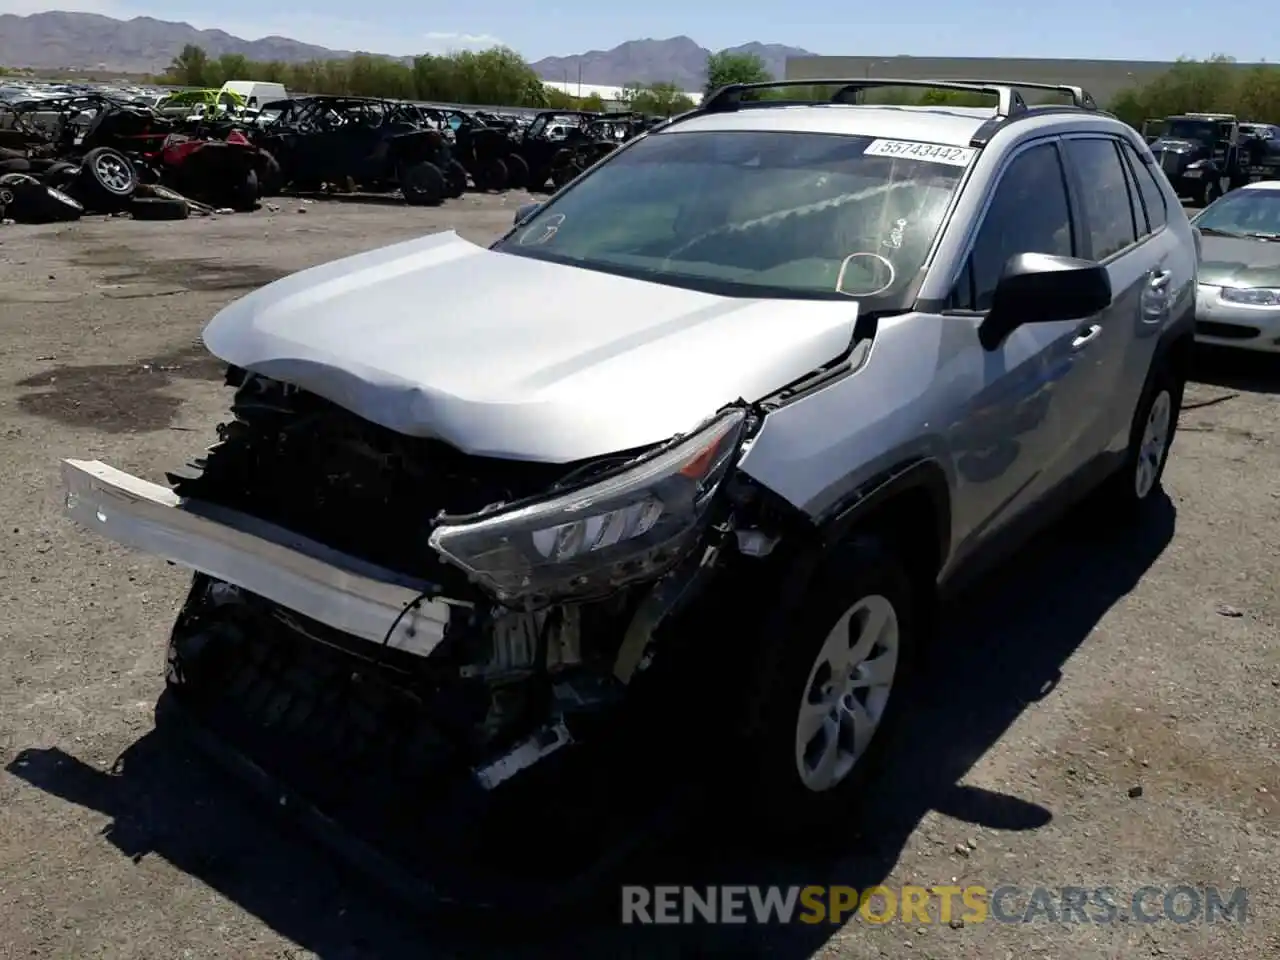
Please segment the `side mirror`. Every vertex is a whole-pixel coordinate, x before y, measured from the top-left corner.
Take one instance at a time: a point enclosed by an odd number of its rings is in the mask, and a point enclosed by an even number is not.
[[[1101,312],[1112,303],[1112,289],[1107,268],[1094,261],[1037,253],[1014,254],[1007,262],[994,292],[991,309],[979,328],[979,339],[984,349],[995,350],[1012,331],[1024,324],[1081,320]]]
[[[515,213],[513,224],[517,226],[534,215],[541,207],[543,203],[537,202],[531,202],[520,206]]]

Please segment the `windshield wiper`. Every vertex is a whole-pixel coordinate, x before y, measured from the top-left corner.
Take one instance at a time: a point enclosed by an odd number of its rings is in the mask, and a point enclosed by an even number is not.
[[[1263,232],[1249,232],[1241,235],[1247,238],[1273,242],[1280,239],[1280,234]]]
[[[1228,231],[1212,227],[1199,227],[1200,232],[1204,235],[1230,237],[1242,237],[1248,235],[1237,232]]]

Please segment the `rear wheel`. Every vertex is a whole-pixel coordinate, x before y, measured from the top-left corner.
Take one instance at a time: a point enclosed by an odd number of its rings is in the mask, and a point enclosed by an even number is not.
[[[465,193],[468,183],[468,175],[465,167],[458,160],[451,160],[444,172],[446,177],[447,193],[450,198],[459,198]]]
[[[508,173],[508,186],[513,189],[519,189],[524,187],[528,184],[530,171],[528,165],[519,154],[511,154],[504,160]]]
[[[1099,502],[1105,513],[1118,519],[1128,518],[1140,513],[1160,496],[1163,475],[1175,433],[1185,385],[1169,361],[1164,360],[1153,373],[1137,406],[1131,428],[1130,441],[1122,467],[1110,478],[1099,492]]]
[[[255,169],[248,169],[241,177],[239,181],[232,186],[229,192],[229,204],[234,210],[242,212],[251,212],[257,209],[261,192],[259,179]]]
[[[491,158],[483,163],[477,172],[476,185],[480,190],[500,192],[508,186],[509,174],[508,169],[504,161],[498,158]]]
[[[403,165],[398,173],[399,186],[406,203],[412,205],[437,205],[444,200],[447,186],[444,173],[435,165],[426,161]]]

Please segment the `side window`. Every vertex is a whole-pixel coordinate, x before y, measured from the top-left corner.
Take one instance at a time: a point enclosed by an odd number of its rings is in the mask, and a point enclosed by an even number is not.
[[[1113,141],[1112,147],[1118,153],[1127,191],[1131,213],[1135,227],[1135,235],[1139,241],[1143,239],[1151,232],[1143,203],[1130,164],[1124,161],[1123,155],[1119,153],[1121,145],[1118,141]]]
[[[1137,241],[1137,234],[1128,195],[1124,172],[1111,139],[1074,139],[1064,141],[1064,146],[1077,169],[1081,186],[1081,197],[1091,241],[1091,256],[1097,260],[1103,260]]]
[[[986,310],[990,308],[996,285],[1008,260],[1018,253],[1040,253],[1073,256],[1072,226],[1064,175],[1056,146],[1051,142],[1030,148],[1016,156],[1001,176],[952,298],[953,307],[961,309]]]
[[[1167,224],[1167,206],[1164,193],[1159,186],[1152,171],[1130,144],[1121,142],[1120,149],[1125,156],[1136,180],[1148,221],[1150,231],[1154,233]]]

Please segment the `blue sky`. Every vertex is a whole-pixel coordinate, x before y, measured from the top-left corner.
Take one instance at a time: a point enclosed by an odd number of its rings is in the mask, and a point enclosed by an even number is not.
[[[48,9],[81,10],[125,18],[142,14],[222,30],[251,40],[271,33],[339,49],[361,49],[400,55],[509,45],[530,60],[612,47],[628,39],[686,35],[712,50],[753,40],[790,44],[825,54],[879,55],[1103,58],[1169,60],[1181,55],[1200,57],[1223,52],[1247,61],[1275,57],[1272,29],[1246,30],[1239,25],[1257,21],[1258,4],[1224,0],[1212,4],[1171,4],[1157,0],[1084,0],[1062,7],[1063,14],[1033,0],[915,0],[909,4],[853,4],[804,3],[799,9],[773,0],[712,0],[701,5],[682,0],[658,0],[629,4],[597,0],[366,0],[354,4],[347,0],[220,0],[161,4],[154,0],[0,0],[0,13],[26,14]]]

